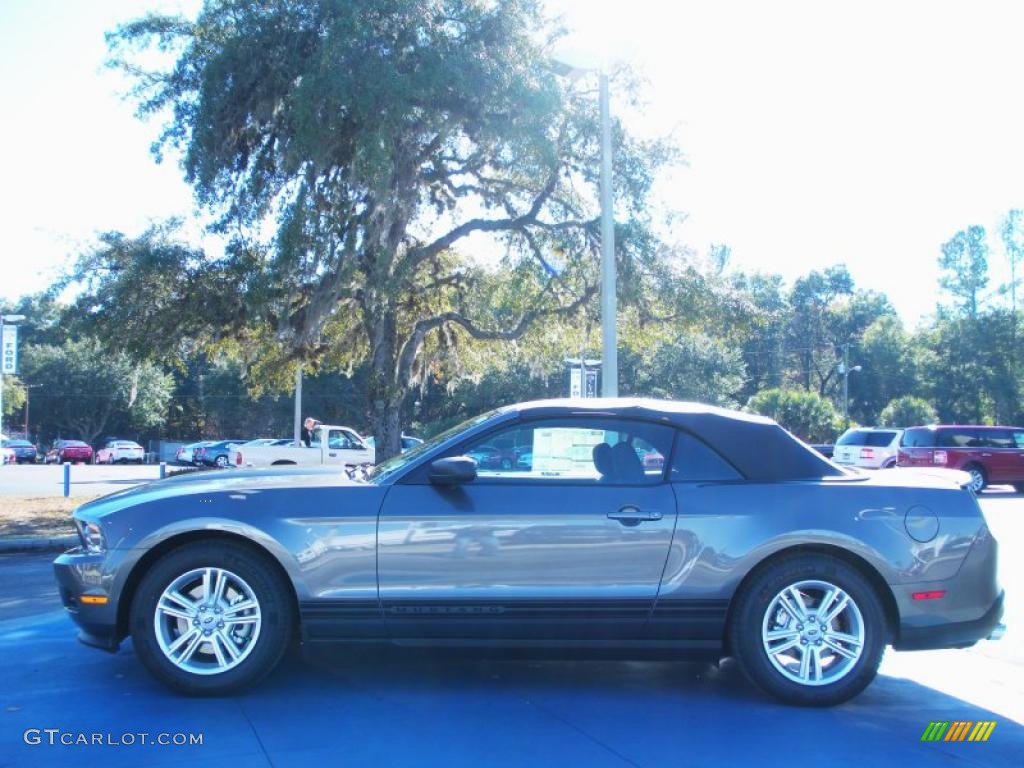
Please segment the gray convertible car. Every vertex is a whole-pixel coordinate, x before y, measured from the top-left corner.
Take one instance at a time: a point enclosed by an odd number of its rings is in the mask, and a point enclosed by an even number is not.
[[[1003,596],[996,579],[996,545],[972,492],[950,475],[895,470],[868,476],[841,470],[765,418],[688,403],[623,399],[538,402],[505,407],[468,422],[352,480],[335,468],[258,470],[189,475],[126,490],[83,505],[73,514],[82,542],[54,563],[62,597],[85,643],[112,651],[130,635],[138,658],[163,683],[189,694],[223,694],[254,683],[272,671],[291,641],[533,649],[559,653],[720,659],[734,655],[755,684],[786,702],[828,706],[854,697],[874,678],[886,644],[901,649],[965,647],[1000,632]]]

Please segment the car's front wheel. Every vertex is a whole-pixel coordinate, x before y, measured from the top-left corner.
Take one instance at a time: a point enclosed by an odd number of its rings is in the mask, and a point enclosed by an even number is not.
[[[739,594],[730,623],[730,645],[748,676],[763,690],[789,703],[806,706],[829,706],[846,701],[860,693],[875,677],[884,650],[887,635],[885,617],[873,588],[857,569],[840,559],[823,555],[800,555],[781,559],[761,568]]]
[[[273,670],[285,652],[293,631],[293,612],[288,586],[266,557],[241,544],[219,541],[188,544],[161,557],[141,580],[131,606],[131,632],[137,655],[150,672],[165,684],[180,692],[196,695],[216,695],[229,693],[256,683]]]

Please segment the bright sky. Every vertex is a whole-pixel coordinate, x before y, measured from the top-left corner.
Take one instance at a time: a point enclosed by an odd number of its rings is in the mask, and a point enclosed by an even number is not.
[[[845,261],[860,286],[885,291],[908,323],[933,310],[937,293],[936,259],[940,244],[959,229],[976,222],[989,229],[994,276],[1003,269],[1002,248],[994,234],[999,218],[1011,207],[1024,207],[1024,110],[1019,89],[1024,53],[1018,38],[1024,26],[1024,4],[1013,1],[860,0],[856,4],[805,0],[673,2],[662,0],[548,0],[575,31],[558,55],[582,66],[599,64],[604,49],[644,71],[650,80],[645,113],[630,112],[613,100],[613,109],[637,130],[674,133],[689,162],[658,187],[662,205],[688,214],[673,236],[703,253],[712,242],[731,245],[734,267],[780,272],[790,279],[809,270]],[[157,127],[136,122],[130,105],[119,99],[124,83],[103,68],[105,31],[149,8],[197,7],[197,0],[105,0],[87,3],[68,0],[0,0],[0,77],[5,85],[6,120],[0,123],[0,140],[6,151],[2,197],[6,249],[0,257],[0,296],[11,297],[42,289],[75,252],[107,228],[136,233],[152,218],[192,214],[192,199],[173,161],[157,167],[148,152]]]

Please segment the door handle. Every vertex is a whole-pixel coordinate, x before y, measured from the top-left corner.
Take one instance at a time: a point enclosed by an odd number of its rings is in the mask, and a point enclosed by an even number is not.
[[[338,455],[334,452],[329,452],[328,455],[330,457],[335,457]]]
[[[607,518],[620,521],[625,524],[630,524],[634,525],[643,521],[654,521],[661,520],[663,516],[661,512],[656,510],[646,511],[642,511],[636,507],[632,506],[625,506],[617,511],[607,513]]]

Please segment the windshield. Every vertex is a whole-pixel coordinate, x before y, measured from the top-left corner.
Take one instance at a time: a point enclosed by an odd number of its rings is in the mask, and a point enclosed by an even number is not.
[[[837,442],[837,445],[844,445],[882,447],[889,446],[898,433],[895,431],[862,431],[850,431],[841,436]]]
[[[468,430],[485,421],[497,413],[499,409],[495,409],[465,421],[449,429],[382,463],[375,466],[368,471],[367,478],[370,482],[378,484],[384,481],[416,460],[422,455],[461,432]]]

